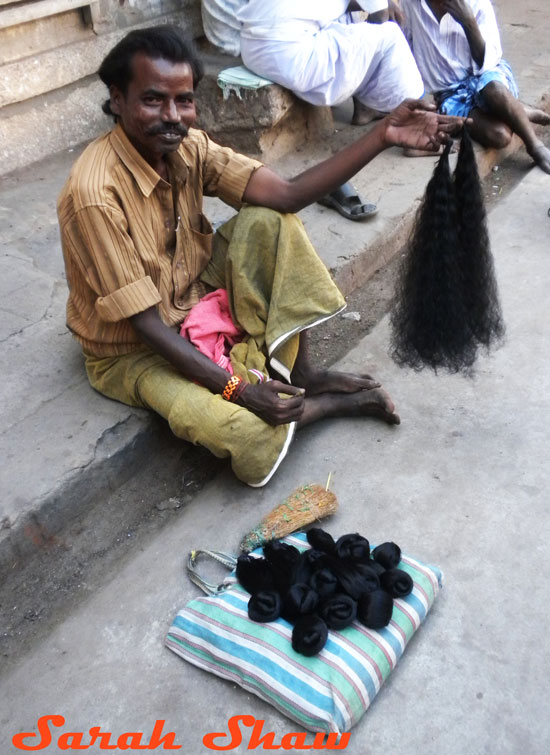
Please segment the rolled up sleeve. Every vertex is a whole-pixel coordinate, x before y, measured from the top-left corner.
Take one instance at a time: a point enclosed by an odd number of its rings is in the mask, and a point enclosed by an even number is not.
[[[130,317],[160,303],[161,297],[151,278],[147,277],[131,283],[104,297],[100,297],[96,300],[95,307],[98,314],[101,319],[108,322],[117,322]]]
[[[211,196],[216,196],[233,206],[239,206],[242,202],[242,198],[251,176],[264,163],[235,152],[229,148],[222,147],[206,137],[206,157],[203,178],[204,194]]]

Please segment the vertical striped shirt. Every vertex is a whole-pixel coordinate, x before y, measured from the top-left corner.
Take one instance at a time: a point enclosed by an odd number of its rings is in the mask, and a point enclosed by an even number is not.
[[[66,324],[86,351],[98,357],[122,355],[142,346],[127,318],[156,305],[162,321],[169,326],[177,326],[205,291],[198,279],[211,257],[212,227],[202,212],[202,195],[217,196],[232,206],[239,206],[251,175],[262,163],[217,145],[202,131],[191,129],[177,151],[167,156],[170,183],[161,178],[131,144],[121,126],[117,125],[112,131],[91,143],[76,162],[58,200],[58,214],[69,293]]]
[[[493,7],[489,0],[465,0],[471,8],[485,42],[485,54],[483,66],[479,67],[472,57],[469,44],[462,26],[447,12],[439,22],[425,0],[402,0],[401,5],[405,18],[405,35],[408,39],[427,91],[436,92],[443,90],[473,74],[480,74],[495,67],[502,57],[502,51],[498,27]]]

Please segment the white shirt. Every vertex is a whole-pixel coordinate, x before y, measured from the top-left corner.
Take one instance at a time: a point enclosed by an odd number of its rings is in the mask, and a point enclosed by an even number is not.
[[[439,23],[425,0],[401,0],[401,5],[405,18],[405,34],[408,39],[427,90],[431,92],[441,91],[473,74],[479,74],[496,66],[502,57],[502,50],[496,18],[491,2],[487,0],[466,0],[467,4],[471,7],[486,45],[483,66],[479,67],[473,59],[464,30],[447,12]]]
[[[329,25],[345,14],[350,0],[249,0],[242,9],[237,12],[237,19],[242,23],[241,34],[253,38],[272,38],[293,36],[294,29],[298,32],[308,31],[312,33]],[[388,7],[388,0],[357,0],[358,5],[365,11],[373,13]]]

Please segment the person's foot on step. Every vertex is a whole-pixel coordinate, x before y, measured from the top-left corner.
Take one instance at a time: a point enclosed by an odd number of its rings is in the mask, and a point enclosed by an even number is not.
[[[541,142],[536,146],[528,152],[532,158],[537,166],[550,175],[550,150]]]
[[[550,125],[550,115],[543,110],[529,107],[525,106],[525,111],[530,122],[534,123],[534,124],[546,126]]]
[[[377,110],[375,110],[361,103],[355,98],[353,98],[354,109],[351,121],[351,125],[362,126],[367,125],[376,120],[383,118],[385,114]]]

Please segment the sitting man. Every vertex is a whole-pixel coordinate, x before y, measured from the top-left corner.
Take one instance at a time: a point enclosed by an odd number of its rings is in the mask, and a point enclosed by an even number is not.
[[[310,243],[295,212],[349,178],[389,145],[402,145],[436,150],[464,120],[438,115],[421,103],[407,101],[352,145],[289,181],[281,178],[259,162],[214,144],[204,132],[192,128],[195,118],[194,90],[201,76],[200,64],[176,27],[157,27],[130,32],[107,56],[98,70],[111,95],[103,108],[116,117],[113,130],[91,143],[76,162],[57,203],[69,293],[67,324],[83,348],[89,383],[102,394],[130,405],[151,408],[167,419],[176,436],[208,448],[218,457],[230,457],[235,475],[255,487],[266,483],[288,451],[295,428],[326,417],[376,416],[394,425],[400,422],[390,398],[370,376],[314,370],[308,361],[306,329],[340,312],[346,304]],[[203,295],[221,289],[228,300],[233,321],[241,334],[231,349],[227,371],[177,331]],[[242,210],[214,234],[202,210],[202,195],[213,195]],[[209,324],[205,315],[198,323]]]
[[[353,23],[349,10],[371,11],[370,20],[381,21],[387,17],[388,0],[332,0],[322,3],[312,0],[280,0],[276,3],[266,3],[261,0],[249,0],[236,16],[241,23],[241,54],[245,65],[253,71],[292,90],[299,97],[315,105],[338,105],[353,97],[355,104],[353,123],[362,125],[362,106],[387,113],[408,97],[421,97],[424,89],[416,64],[400,28],[395,23]]]
[[[397,24],[388,22],[389,12],[387,0],[330,0],[320,3],[315,0],[279,0],[270,4],[260,0],[238,0],[242,7],[237,11],[237,20],[241,22],[240,47],[243,62],[252,71],[289,89],[302,99],[314,105],[333,106],[341,104],[352,98],[354,105],[352,125],[364,125],[376,116],[389,112],[405,99],[421,97],[424,92],[421,77],[402,32]],[[362,220],[376,213],[376,205],[362,201],[351,184],[345,184],[321,199],[321,204],[333,208],[349,220]],[[351,11],[368,11],[368,22],[355,22]],[[220,5],[223,0],[209,0]]]
[[[401,0],[405,34],[408,38],[427,90],[433,93],[440,113],[472,118],[471,134],[482,146],[500,148],[508,146],[514,132],[524,141],[528,153],[542,170],[550,174],[550,152],[534,132],[533,124],[550,125],[550,116],[543,111],[525,107],[517,100],[518,90],[509,65],[503,58],[499,32],[493,8],[489,0]]]

